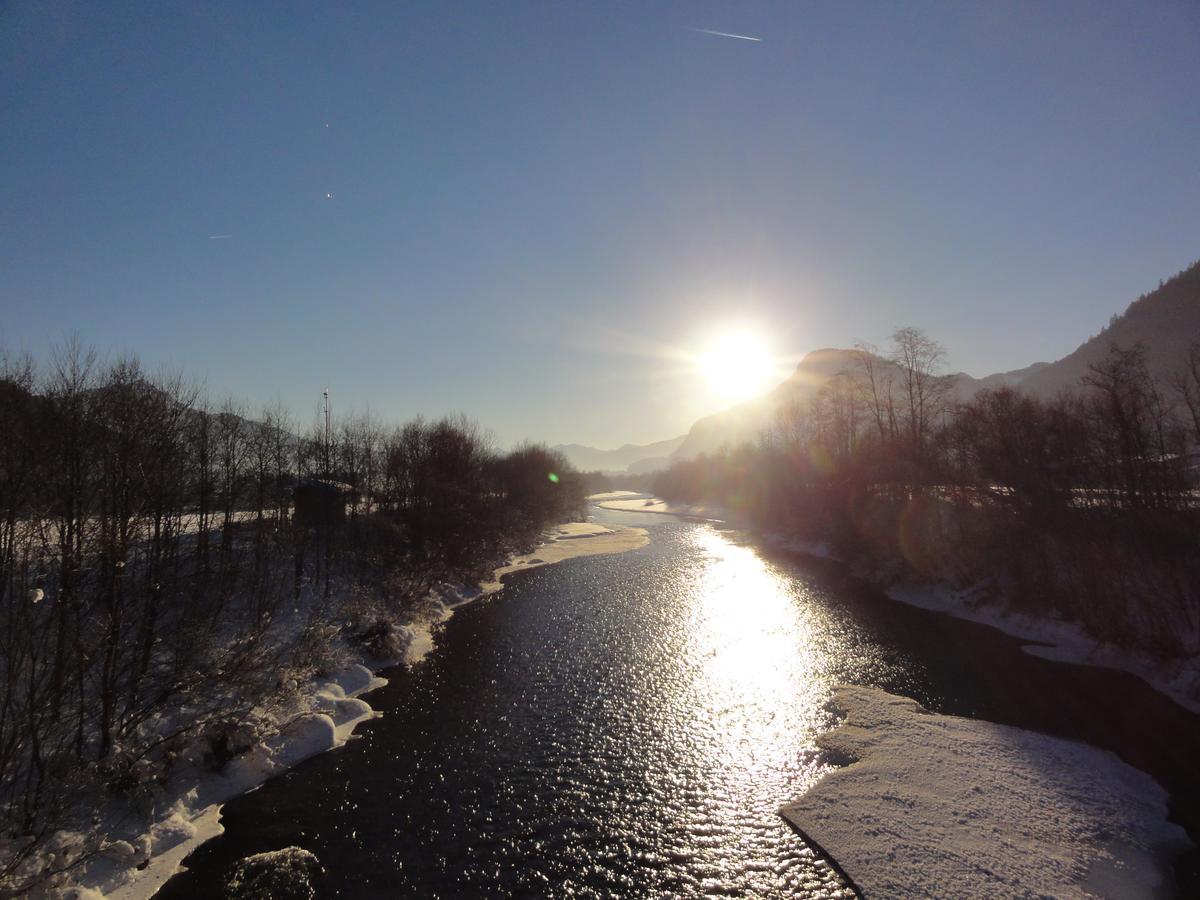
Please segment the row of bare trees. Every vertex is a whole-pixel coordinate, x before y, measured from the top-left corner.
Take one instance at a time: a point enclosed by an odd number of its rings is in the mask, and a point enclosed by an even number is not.
[[[478,428],[461,418],[389,428],[370,415],[354,416],[299,436],[286,411],[276,404],[253,417],[232,400],[213,406],[181,377],[150,377],[133,358],[104,363],[76,342],[57,350],[44,372],[26,358],[0,357],[0,873],[0,892],[52,873],[29,867],[39,847],[54,830],[83,821],[116,792],[140,792],[197,747],[217,766],[239,748],[239,722],[287,685],[330,665],[337,634],[353,639],[370,616],[394,618],[439,580],[466,580],[483,572],[502,552],[530,541],[549,523],[567,518],[582,504],[582,483],[559,456],[533,444],[501,455]],[[347,511],[317,525],[296,521],[292,500],[297,484],[333,484]],[[56,865],[76,864],[79,852],[58,857]]]
[[[1194,346],[1169,379],[1152,378],[1143,347],[1112,348],[1073,391],[1046,402],[1006,388],[981,392],[966,402],[954,402],[951,380],[941,376],[942,348],[916,328],[897,330],[890,354],[860,345],[845,370],[830,379],[810,402],[785,406],[759,442],[674,466],[658,478],[656,492],[673,500],[720,502],[766,527],[837,543],[843,552],[896,576],[902,571],[980,587],[1026,611],[1076,620],[1096,635],[1166,655],[1200,651],[1200,372],[1200,344]]]

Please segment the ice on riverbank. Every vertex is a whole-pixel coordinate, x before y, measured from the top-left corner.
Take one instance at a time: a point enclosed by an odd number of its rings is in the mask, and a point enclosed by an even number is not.
[[[452,616],[455,609],[499,590],[506,575],[564,561],[575,557],[621,553],[640,548],[649,542],[645,529],[601,525],[597,523],[578,522],[558,525],[545,535],[545,540],[529,553],[510,557],[504,565],[495,569],[490,579],[477,586],[443,585],[429,597],[406,626],[407,648],[403,661],[411,666],[419,662],[435,647],[434,636],[436,629]]]
[[[572,523],[557,528],[547,541],[535,548],[531,553],[515,557],[506,565],[496,570],[491,580],[481,585],[482,592],[486,594],[500,589],[503,577],[509,574],[582,556],[603,555],[627,552],[645,546],[650,539],[644,529],[619,526],[606,526],[593,523]]]
[[[911,700],[866,687],[838,686],[833,704],[848,715],[845,723],[817,740],[835,759],[851,761],[845,767],[832,770],[800,799],[782,810],[783,815],[834,859],[868,897],[964,897],[1030,896],[1131,898],[1152,896],[1170,882],[1170,859],[1189,843],[1182,828],[1167,821],[1167,794],[1151,777],[1121,762],[1114,754],[1084,744],[991,723],[929,713]]]
[[[668,502],[649,494],[626,491],[615,491],[591,495],[586,499],[595,503],[601,508],[616,511],[674,515],[688,518],[712,521],[723,521],[726,517],[725,510],[711,505],[691,505]]]

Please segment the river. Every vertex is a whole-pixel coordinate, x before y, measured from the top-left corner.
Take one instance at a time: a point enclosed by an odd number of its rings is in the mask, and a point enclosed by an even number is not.
[[[423,664],[386,673],[391,683],[368,698],[385,715],[359,728],[360,739],[311,760],[224,807],[225,835],[200,848],[159,897],[213,897],[236,859],[294,845],[314,852],[325,870],[318,891],[328,897],[619,895],[853,896],[835,869],[777,814],[781,804],[799,795],[824,769],[813,738],[835,720],[825,705],[834,682],[866,684],[915,698],[931,709],[1087,740],[1152,773],[1170,792],[1175,816],[1198,836],[1200,797],[1193,761],[1200,758],[1200,720],[1127,673],[1042,660],[1021,652],[1021,643],[989,628],[900,604],[847,576],[837,564],[770,554],[744,535],[710,523],[596,509],[596,520],[648,528],[650,545],[627,554],[581,558],[508,577],[502,591],[456,611]],[[1184,878],[1194,865],[1191,856],[1179,864]]]

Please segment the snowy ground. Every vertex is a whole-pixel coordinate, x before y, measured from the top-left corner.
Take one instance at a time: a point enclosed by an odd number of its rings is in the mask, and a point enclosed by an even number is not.
[[[105,850],[81,869],[76,887],[64,890],[65,896],[83,898],[104,897],[127,900],[152,896],[178,869],[183,859],[197,846],[224,831],[219,822],[221,804],[263,783],[269,778],[318,753],[343,745],[352,735],[356,725],[377,715],[358,695],[387,684],[363,665],[354,665],[333,678],[314,683],[312,694],[298,696],[283,714],[281,730],[272,738],[230,762],[221,774],[193,767],[176,776],[163,792],[157,820],[147,833],[139,834],[136,826],[113,827]]]
[[[481,586],[486,594],[501,588],[500,581],[504,576],[513,572],[559,562],[573,557],[619,553],[636,549],[648,543],[649,538],[645,529],[616,526],[605,526],[594,523],[572,523],[558,527],[548,540],[529,554],[512,559],[508,565],[496,570],[492,580]]]
[[[827,774],[797,802],[781,810],[784,816],[831,855],[867,897],[1146,897],[1168,892],[1171,857],[1189,844],[1183,829],[1167,821],[1167,793],[1149,776],[1121,762],[1114,754],[1080,743],[981,721],[931,714],[911,700],[866,687],[842,686],[835,688],[834,705],[847,714],[846,722],[817,741],[836,759],[850,763]]]
[[[434,647],[434,630],[460,606],[500,588],[503,575],[580,556],[623,552],[645,545],[649,540],[644,529],[600,526],[592,523],[569,523],[553,528],[546,541],[528,555],[516,557],[495,572],[491,581],[477,587],[446,585],[429,596],[414,619],[398,628],[405,647],[402,660],[363,660],[334,677],[317,681],[298,692],[274,724],[275,736],[231,761],[220,774],[204,770],[199,764],[183,769],[161,793],[150,816],[154,823],[147,832],[144,822],[113,822],[105,829],[109,842],[98,855],[72,872],[72,883],[45,888],[40,896],[86,899],[106,897],[118,900],[146,900],[179,870],[185,857],[206,841],[221,834],[220,805],[310,757],[346,743],[359,723],[379,715],[360,695],[387,684],[362,663],[377,669],[400,662],[416,664]],[[71,844],[77,836],[60,834],[63,845]]]
[[[671,503],[648,494],[629,491],[615,491],[591,495],[587,498],[602,508],[619,511],[664,514],[716,521],[723,521],[726,517],[724,510],[715,506],[691,505]]]

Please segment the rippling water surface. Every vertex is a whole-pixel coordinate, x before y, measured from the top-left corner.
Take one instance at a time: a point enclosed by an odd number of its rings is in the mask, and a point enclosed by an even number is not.
[[[1013,719],[1012,695],[1057,669],[1076,691],[1105,689],[1080,667],[1059,666],[1018,653],[1015,643],[989,630],[855,593],[838,582],[769,558],[713,525],[599,511],[598,518],[651,528],[651,545],[627,555],[579,559],[519,575],[493,597],[457,611],[440,636],[438,649],[414,671],[392,673],[392,683],[369,699],[385,716],[361,729],[362,739],[308,763],[225,807],[226,836],[199,850],[162,896],[213,896],[230,864],[244,855],[296,844],[316,853],[327,873],[319,888],[327,896],[622,895],[851,896],[837,874],[777,815],[778,806],[802,792],[823,771],[813,740],[834,719],[825,706],[833,681],[875,684],[949,711]],[[1050,707],[1044,715],[1071,734],[1080,729]],[[1019,706],[1038,725],[1037,701]],[[1007,677],[989,676],[998,663],[1009,666]]]

